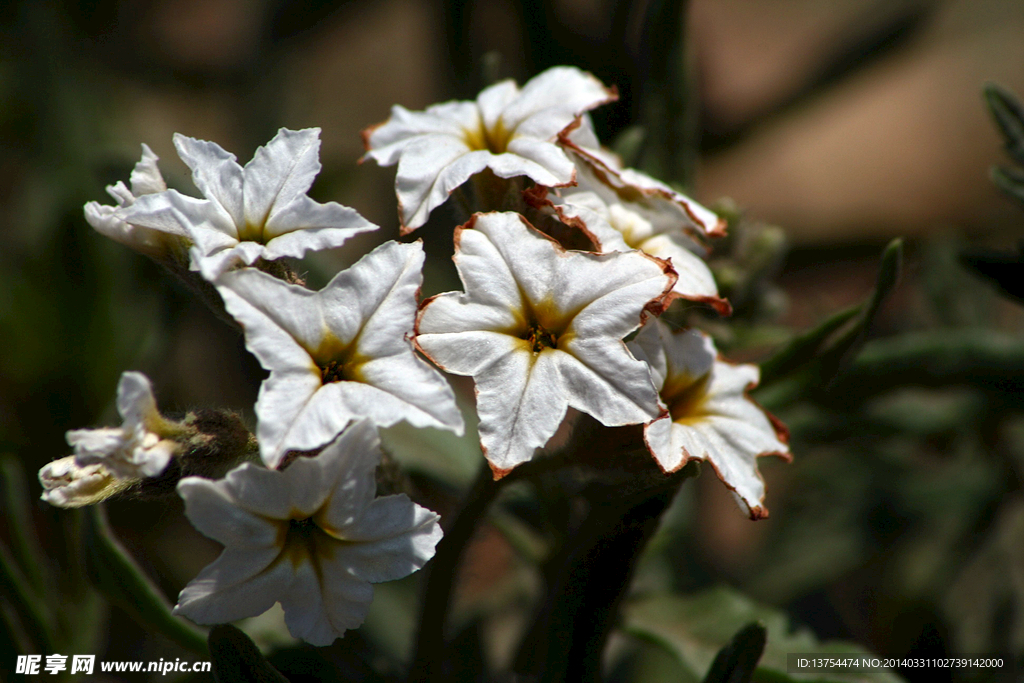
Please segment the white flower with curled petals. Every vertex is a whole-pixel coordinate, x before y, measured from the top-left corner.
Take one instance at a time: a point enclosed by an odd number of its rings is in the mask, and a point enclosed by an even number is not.
[[[39,470],[38,477],[43,489],[41,499],[54,506],[64,508],[76,508],[97,503],[132,485],[134,480],[117,478],[101,464],[97,463],[82,466],[76,463],[75,456],[68,456],[49,463]]]
[[[637,252],[600,254],[568,251],[532,227],[517,213],[480,214],[455,232],[456,263],[466,291],[441,294],[423,303],[417,323],[416,345],[443,370],[475,377],[481,445],[496,477],[533,457],[555,432],[570,405],[609,426],[647,422],[662,414],[648,368],[629,353],[622,339],[641,324],[645,309],[658,310],[670,293],[676,277],[668,264]]]
[[[629,345],[635,355],[647,362],[668,414],[645,426],[645,441],[660,467],[667,472],[676,471],[692,458],[707,460],[725,484],[743,504],[752,519],[768,517],[764,506],[765,486],[755,463],[758,457],[772,455],[791,460],[786,429],[746,395],[747,391],[758,384],[759,368],[751,364],[734,365],[717,359],[715,346],[709,336],[692,329],[674,333],[659,320],[644,328]]]
[[[594,191],[569,191],[560,199],[554,198],[554,208],[563,222],[580,224],[599,246],[602,253],[635,249],[671,262],[678,275],[672,296],[710,304],[722,315],[731,315],[731,307],[727,300],[720,297],[715,279],[706,263],[693,249],[700,249],[682,229],[680,223],[660,221],[649,214],[645,217],[642,207],[615,198],[610,204]]]
[[[149,380],[140,372],[124,372],[119,382],[117,393],[117,408],[124,421],[121,427],[71,430],[66,433],[67,443],[74,447],[76,462],[80,467],[98,463],[120,478],[154,477],[161,474],[179,446],[171,437],[182,432],[182,428],[161,416],[157,409]]]
[[[102,205],[95,201],[87,203],[84,208],[85,218],[97,232],[136,251],[159,260],[168,258],[185,262],[189,241],[187,230],[181,225],[170,225],[157,229],[128,223],[118,217],[118,211],[130,206],[141,196],[166,191],[167,187],[157,165],[158,158],[146,144],[142,144],[143,153],[141,159],[135,166],[130,176],[131,190],[121,180],[105,189],[116,200],[117,205]]]
[[[531,79],[521,89],[512,81],[504,81],[484,89],[474,101],[455,101],[432,106],[422,112],[411,112],[396,104],[389,120],[363,132],[367,155],[385,167],[398,163],[396,188],[403,231],[408,232],[424,224],[432,210],[446,201],[450,194],[474,175],[488,168],[501,179],[525,175],[538,184],[550,187],[572,185],[575,181],[574,164],[556,143],[559,134],[573,125],[582,113],[616,99],[617,94],[588,73],[572,67],[554,67]]]
[[[185,230],[195,245],[192,250],[193,267],[209,280],[238,265],[251,265],[258,259],[273,260],[285,257],[302,257],[306,251],[337,248],[353,235],[378,228],[352,209],[333,202],[321,205],[306,194],[319,171],[320,129],[313,128],[299,131],[283,129],[266,145],[257,149],[253,158],[244,168],[238,164],[235,157],[216,144],[176,134],[173,139],[179,155],[192,171],[193,181],[206,198],[201,200],[171,190],[143,196],[116,212],[115,216],[129,223],[164,231]]]
[[[287,450],[311,450],[329,442],[353,420],[366,417],[378,426],[387,427],[404,420],[416,427],[436,427],[462,434],[463,422],[450,386],[438,372],[416,356],[409,338],[414,326],[424,253],[421,242],[406,244],[390,241],[378,247],[347,270],[340,272],[319,293],[286,283],[252,268],[225,273],[216,283],[228,311],[244,328],[247,346],[271,374],[262,385],[256,407],[261,455],[268,467],[276,467]]]
[[[724,236],[726,226],[725,221],[696,201],[661,182],[637,170],[623,167],[621,160],[614,154],[601,147],[588,117],[581,117],[579,126],[560,135],[560,143],[577,164],[578,190],[595,192],[609,207],[619,203],[651,224],[652,235],[691,235],[699,239]],[[693,244],[691,248],[700,252],[700,245]]]
[[[436,514],[415,504],[404,494],[376,498],[375,470],[381,456],[377,433],[365,420],[350,427],[315,458],[299,457],[283,471],[269,470],[247,462],[217,481],[194,477],[184,478],[178,485],[187,517],[200,532],[225,546],[221,555],[181,591],[174,612],[201,624],[219,624],[261,614],[280,601],[291,635],[322,647],[363,622],[373,596],[372,583],[396,580],[417,571],[431,558],[442,534]]]

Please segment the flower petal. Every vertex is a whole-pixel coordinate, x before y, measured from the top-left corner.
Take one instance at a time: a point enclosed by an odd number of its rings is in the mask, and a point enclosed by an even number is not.
[[[180,157],[192,171],[193,182],[204,196],[226,212],[236,229],[245,225],[245,218],[243,186],[245,182],[243,168],[236,162],[236,157],[213,142],[199,140],[175,133],[173,140]]]
[[[229,547],[212,563],[206,567],[180,593],[173,613],[183,615],[198,624],[221,624],[261,614],[273,606],[288,589],[294,578],[294,569],[288,560],[279,556],[279,547],[270,546],[249,550],[239,550]]]
[[[232,246],[237,243],[237,233],[227,213],[213,202],[188,197],[173,190],[139,197],[129,206],[124,207],[115,212],[114,216],[130,224],[186,237],[191,240],[202,254],[208,254],[214,251]]]
[[[257,149],[251,161],[247,163],[243,170],[244,202],[244,222],[253,226],[264,226],[269,223],[275,213],[306,194],[321,169],[319,158],[320,142],[320,128],[292,131],[282,127],[271,141]]]
[[[255,474],[271,472],[246,463],[231,471],[226,479],[214,481],[198,477],[185,477],[178,483],[177,490],[185,503],[185,513],[194,527],[206,536],[226,546],[247,551],[270,548],[276,544],[280,525],[269,521],[271,516],[281,519],[287,519],[287,510],[281,511],[288,498],[267,506],[268,496],[281,497],[279,487],[260,485],[268,483]],[[260,499],[239,500],[240,493],[243,499],[254,494]]]
[[[517,134],[543,140],[552,139],[569,126],[577,116],[596,107],[618,99],[615,91],[606,87],[595,77],[576,68],[563,66],[551,68],[534,77],[524,85],[518,97],[503,109],[502,118],[507,127],[515,130]]]
[[[167,186],[157,165],[159,159],[145,143],[142,143],[142,159],[136,164],[130,176],[131,190],[133,195],[137,196],[165,191]]]
[[[328,498],[317,512],[316,523],[334,537],[340,535],[341,531],[354,524],[373,500],[376,493],[375,471],[382,457],[379,435],[371,422],[363,420],[353,424],[322,451],[318,458],[331,462],[333,471],[328,478],[334,483]]]
[[[150,382],[146,376],[138,372],[123,372],[119,381],[117,392],[117,401],[118,411],[124,420],[126,428],[131,428],[137,425],[143,425],[155,417],[159,418],[155,400]]]
[[[308,370],[315,367],[309,354],[319,346],[327,328],[317,294],[300,286],[287,283],[255,269],[243,269],[222,274],[216,284],[228,311],[245,328],[247,348],[256,355],[266,370],[299,369]],[[336,313],[331,317],[332,331],[342,327],[336,323],[340,314]],[[350,336],[341,341],[350,341]]]
[[[298,566],[289,589],[281,601],[285,614],[285,623],[293,637],[300,638],[316,646],[327,646],[343,634],[345,630],[358,627],[364,620],[373,596],[373,585],[337,573],[328,560],[317,566],[307,562]]]
[[[268,249],[275,250],[283,255],[299,257],[307,250],[319,250],[341,246],[350,237],[359,233],[379,229],[376,225],[368,221],[353,209],[334,202],[323,204],[316,202],[303,194],[284,206],[277,207],[264,228]],[[294,241],[299,235],[308,235],[309,245],[300,250],[292,246],[288,252],[281,251],[284,243],[299,244]],[[296,236],[282,242],[279,241],[289,235]]]
[[[376,498],[364,511],[357,521],[343,530],[346,543],[336,550],[337,562],[345,564],[347,572],[365,581],[376,583],[400,579],[420,569],[434,554],[435,547],[442,536],[438,515],[414,503],[404,494]]]

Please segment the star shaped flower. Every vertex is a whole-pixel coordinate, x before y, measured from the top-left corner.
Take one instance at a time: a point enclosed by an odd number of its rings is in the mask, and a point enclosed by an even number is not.
[[[347,270],[340,272],[318,293],[290,284],[251,268],[225,273],[216,283],[227,309],[244,328],[247,346],[271,374],[262,385],[256,407],[261,455],[268,467],[276,467],[288,450],[311,450],[329,442],[353,420],[366,417],[378,426],[387,427],[404,420],[417,427],[436,427],[462,434],[463,422],[447,380],[416,355],[408,338],[413,330],[424,254],[421,242],[403,244],[393,241],[383,244]]]
[[[415,504],[404,494],[376,498],[375,469],[382,457],[376,430],[364,420],[352,426],[314,458],[299,457],[283,471],[269,470],[247,462],[217,481],[187,476],[178,485],[187,517],[200,532],[225,546],[221,555],[181,591],[174,612],[201,624],[219,624],[261,614],[280,601],[290,634],[322,647],[363,622],[373,596],[373,583],[400,579],[420,569],[432,556],[442,534],[436,514]]]
[[[775,455],[789,461],[788,434],[784,426],[749,398],[747,391],[757,385],[760,371],[754,364],[735,365],[716,359],[716,350],[710,337],[692,329],[674,333],[659,320],[645,327],[630,344],[633,353],[648,363],[667,414],[645,426],[645,441],[660,467],[667,472],[676,471],[692,458],[707,460],[721,479],[748,511],[752,520],[767,517],[768,513],[764,506],[765,486],[755,463],[758,457]]]
[[[193,267],[209,280],[238,265],[251,265],[258,259],[273,260],[285,257],[300,257],[310,250],[323,250],[341,246],[350,236],[378,228],[352,209],[333,202],[321,205],[306,194],[319,171],[320,129],[313,128],[299,131],[283,129],[265,146],[258,149],[253,158],[243,169],[235,157],[216,144],[176,134],[173,139],[179,155],[192,171],[193,181],[206,198],[201,200],[171,190],[142,196],[116,212],[116,217],[131,224],[169,232],[186,232],[195,244],[192,250]]]
[[[116,200],[117,205],[101,205],[95,201],[87,203],[84,208],[86,219],[96,231],[113,240],[157,260],[168,258],[185,261],[189,242],[187,230],[182,226],[169,226],[165,229],[156,229],[127,223],[116,215],[118,211],[132,205],[139,196],[167,191],[167,187],[157,165],[158,158],[147,145],[143,144],[142,158],[135,166],[130,176],[131,190],[120,181],[105,189]]]
[[[528,224],[518,213],[480,214],[455,232],[455,260],[466,291],[441,294],[423,303],[417,322],[416,345],[443,370],[475,377],[481,444],[494,473],[499,477],[532,456],[555,432],[570,405],[610,426],[647,422],[662,414],[648,369],[631,355],[621,339],[640,326],[646,310],[658,311],[670,293],[676,277],[668,264],[638,252],[601,254],[567,251]]]
[[[368,157],[385,166],[398,163],[396,186],[403,232],[409,232],[424,224],[432,210],[446,201],[450,193],[481,171],[489,169],[500,178],[527,176],[538,184],[553,187],[574,184],[574,164],[556,143],[560,133],[573,125],[582,113],[616,99],[617,94],[588,73],[569,67],[554,67],[531,79],[521,89],[512,81],[504,81],[484,89],[474,101],[456,101],[435,105],[422,112],[411,112],[400,106],[394,106],[389,120],[363,132]]]
[[[67,443],[75,448],[75,462],[82,467],[98,463],[120,478],[154,477],[163,472],[179,445],[172,438],[182,431],[179,426],[161,416],[157,409],[149,380],[140,372],[124,372],[119,382],[117,393],[117,408],[124,421],[121,427],[71,430],[66,433]]]

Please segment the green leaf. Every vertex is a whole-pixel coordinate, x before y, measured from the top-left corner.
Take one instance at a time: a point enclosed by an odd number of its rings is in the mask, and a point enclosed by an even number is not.
[[[13,614],[4,609],[4,620],[12,630],[19,630],[43,652],[52,652],[54,640],[51,620],[44,608],[45,603],[42,596],[34,592],[28,580],[18,566],[5,544],[0,540],[0,586],[3,586],[3,601],[0,605],[1,610],[7,602]],[[15,621],[19,622],[22,628],[18,629]]]
[[[990,177],[994,184],[1006,195],[1020,204],[1024,206],[1024,172],[1015,169],[1002,167],[992,167],[990,171]]]
[[[639,98],[641,103],[639,120],[646,132],[638,156],[638,166],[644,171],[669,183],[687,187],[691,184],[696,161],[697,114],[695,89],[691,87],[692,60],[688,59],[685,41],[685,0],[651,0],[643,19],[641,42],[642,51],[639,83],[643,85]]]
[[[834,314],[823,321],[816,327],[796,336],[782,349],[761,365],[761,385],[766,386],[802,367],[818,354],[829,339],[843,326],[862,312],[863,304],[857,304]]]
[[[864,303],[836,313],[813,329],[797,337],[782,350],[763,364],[761,386],[766,386],[788,377],[801,370],[807,371],[800,384],[813,383],[818,386],[823,386],[831,382],[843,364],[849,361],[862,347],[875,316],[898,282],[902,263],[902,239],[895,239],[887,246],[882,256],[875,287],[871,295]],[[845,329],[841,330],[849,321],[854,322]]]
[[[751,679],[764,650],[767,632],[766,627],[754,621],[743,628],[718,653],[703,683],[750,683]]]
[[[691,677],[700,680],[710,672],[720,650],[732,641],[736,632],[753,622],[761,624],[767,634],[764,652],[751,680],[755,683],[769,681],[784,683],[811,680],[827,683],[897,683],[902,680],[891,672],[844,672],[840,674],[814,674],[810,679],[805,675],[787,673],[787,654],[802,653],[819,655],[852,654],[869,654],[865,650],[854,644],[843,642],[818,642],[811,632],[805,629],[792,630],[785,613],[775,608],[757,603],[729,587],[718,587],[693,596],[674,594],[651,594],[631,602],[623,610],[623,629],[627,633],[651,643],[670,653]],[[745,638],[754,638],[753,634],[747,634]]]
[[[109,601],[125,610],[140,624],[161,633],[169,639],[187,649],[203,655],[207,652],[205,639],[202,633],[171,613],[171,607],[159,591],[114,537],[101,505],[97,505],[84,510],[85,518],[82,541],[87,575],[96,587]]]
[[[12,456],[6,454],[0,457],[0,504],[0,510],[4,511],[5,524],[10,533],[11,549],[14,559],[18,564],[35,591],[43,593],[47,582],[46,568],[43,558],[43,554],[36,536],[35,527],[26,493],[28,487],[21,464]]]
[[[208,641],[214,679],[219,683],[288,683],[288,679],[269,663],[256,646],[242,631],[232,625],[217,625],[210,630]]]
[[[1004,145],[1007,153],[1019,163],[1024,164],[1024,109],[1013,93],[994,83],[986,83],[983,89],[984,96],[990,112],[1001,131],[1005,140]]]

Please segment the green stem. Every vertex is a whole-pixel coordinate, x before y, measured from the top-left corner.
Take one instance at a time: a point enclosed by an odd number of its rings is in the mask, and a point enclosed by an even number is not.
[[[601,680],[602,655],[617,619],[620,605],[627,593],[643,549],[656,532],[660,518],[671,503],[683,482],[699,473],[699,465],[692,463],[680,471],[661,480],[656,486],[623,496],[619,486],[600,485],[590,492],[591,504],[586,517],[562,552],[549,563],[547,594],[541,603],[531,630],[524,639],[514,667],[517,673],[535,676],[541,683],[571,681],[591,683]]]
[[[428,572],[413,666],[408,679],[412,682],[423,682],[446,679],[444,668],[446,660],[444,629],[450,605],[454,582],[461,556],[472,536],[476,526],[499,491],[504,480],[494,481],[488,463],[484,461],[473,485],[459,512],[439,543]]]

